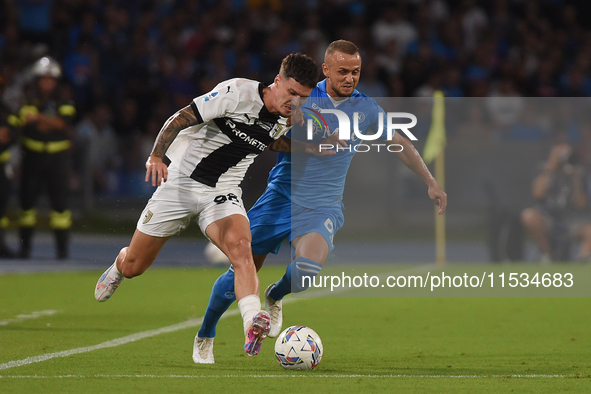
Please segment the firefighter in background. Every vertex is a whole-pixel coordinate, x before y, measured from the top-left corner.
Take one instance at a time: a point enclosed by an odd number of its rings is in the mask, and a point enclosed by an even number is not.
[[[5,104],[0,101],[0,258],[10,258],[14,257],[14,253],[10,250],[6,244],[5,237],[5,230],[9,224],[9,218],[5,217],[11,191],[11,183],[8,174],[8,164],[11,154],[10,147],[16,138],[16,127],[18,120],[11,112]],[[4,84],[4,79],[0,75],[0,97],[1,97]]]
[[[21,168],[21,184],[19,196],[21,210],[19,219],[21,246],[19,255],[22,259],[30,257],[31,243],[37,219],[35,207],[42,192],[47,189],[51,207],[50,226],[55,234],[57,249],[57,258],[64,259],[68,257],[69,230],[72,223],[71,212],[68,208],[70,152],[73,119],[77,111],[72,103],[59,97],[58,83],[62,73],[59,63],[49,57],[43,57],[33,64],[31,72],[34,79],[32,89],[25,103],[20,109],[18,115],[22,126],[21,141],[23,154]]]

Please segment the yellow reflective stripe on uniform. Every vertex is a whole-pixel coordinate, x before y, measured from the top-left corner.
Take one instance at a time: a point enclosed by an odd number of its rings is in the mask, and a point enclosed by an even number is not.
[[[25,211],[21,211],[19,217],[19,225],[22,227],[33,227],[35,226],[37,221],[36,218],[36,210],[33,208]]]
[[[52,211],[50,214],[50,227],[53,229],[61,230],[70,228],[72,224],[72,215],[70,210],[66,210],[62,212]]]
[[[24,125],[24,122],[15,115],[12,114],[8,116],[7,120],[8,124],[14,127],[18,127]]]
[[[65,104],[66,105],[61,105],[58,109],[58,111],[59,115],[64,116],[74,116],[76,115],[76,111],[75,107],[71,105]]]
[[[57,153],[66,150],[71,147],[71,142],[68,140],[64,140],[62,141],[48,142],[45,144],[47,153]]]
[[[5,152],[0,153],[0,163],[5,163],[10,159],[11,155],[11,151],[7,149],[7,150],[3,151]]]
[[[4,216],[5,217],[0,218],[0,228],[4,228],[3,229],[8,227],[10,223],[10,219],[9,221],[8,217]]]
[[[34,115],[39,113],[39,111],[37,107],[32,105],[24,105],[19,111],[19,116],[23,124],[25,123],[27,115],[32,114]]]
[[[41,153],[45,151],[45,143],[41,141],[37,141],[23,136],[22,140],[22,144],[29,150]]]
[[[46,142],[34,140],[25,136],[21,141],[23,145],[28,149],[35,152],[42,153],[46,152],[51,154],[60,152],[68,149],[71,145],[71,141],[67,140],[59,141],[54,141]]]

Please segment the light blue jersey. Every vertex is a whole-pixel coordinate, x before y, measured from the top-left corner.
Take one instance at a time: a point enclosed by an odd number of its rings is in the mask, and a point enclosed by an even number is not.
[[[270,173],[267,188],[264,193],[248,213],[253,238],[252,249],[255,254],[277,253],[282,242],[288,235],[290,241],[306,233],[317,232],[323,235],[332,251],[334,236],[344,222],[342,197],[347,173],[352,159],[356,151],[355,147],[362,141],[352,133],[347,148],[340,148],[335,155],[318,156],[307,154],[279,154],[277,163]],[[358,126],[361,134],[373,135],[379,128],[379,116],[385,113],[374,100],[355,90],[350,98],[339,101],[334,100],[326,93],[326,79],[318,83],[303,107],[305,126],[312,119],[312,140],[309,140],[307,127],[294,127],[290,132],[290,138],[302,141],[318,143],[338,131],[339,125],[337,116],[329,113],[319,113],[320,109],[337,109],[348,115],[351,120],[354,112],[358,112]]]
[[[349,166],[355,152],[355,147],[362,141],[352,133],[352,139],[348,141],[349,147],[344,150],[339,150],[336,155],[317,156],[309,155],[294,155],[287,153],[279,153],[278,162],[271,172],[268,181],[268,187],[276,190],[291,199],[294,204],[310,209],[338,205],[342,208],[342,196]],[[323,139],[338,131],[339,124],[336,115],[323,113],[322,117],[326,123],[315,114],[316,108],[329,109],[337,109],[347,114],[351,120],[353,112],[358,112],[359,128],[363,134],[374,134],[378,129],[378,115],[384,112],[374,100],[355,90],[350,98],[336,103],[326,92],[326,80],[322,80],[312,91],[310,96],[303,108],[305,124],[307,126],[308,119],[312,119],[314,132],[312,141],[307,140],[307,127],[294,127],[290,132],[290,138],[302,141],[317,143]]]

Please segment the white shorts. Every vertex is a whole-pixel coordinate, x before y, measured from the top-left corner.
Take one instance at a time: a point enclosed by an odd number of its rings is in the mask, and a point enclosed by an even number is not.
[[[241,191],[240,187],[219,189],[208,186],[194,180],[182,173],[175,165],[171,164],[168,169],[168,180],[158,187],[148,202],[137,223],[137,229],[143,233],[157,237],[169,237],[180,233],[188,226],[192,218],[198,217],[198,223],[203,234],[207,236],[206,229],[213,222],[235,214],[240,214],[248,219],[241,198]]]

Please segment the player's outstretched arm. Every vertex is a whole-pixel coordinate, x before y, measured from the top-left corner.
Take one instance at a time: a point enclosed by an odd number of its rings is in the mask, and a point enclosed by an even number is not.
[[[410,140],[396,133],[395,133],[391,141],[402,146],[403,150],[397,154],[404,164],[419,176],[428,186],[428,195],[435,203],[439,208],[438,214],[442,215],[445,212],[447,204],[447,195],[441,188],[430,172],[420,155]]]
[[[347,141],[338,139],[338,132],[326,138],[317,143],[311,143],[300,141],[284,136],[281,137],[273,143],[269,145],[268,149],[273,151],[280,152],[305,153],[319,156],[330,155],[334,155],[338,152],[332,148],[336,148],[337,145],[342,148],[347,147]],[[331,149],[321,149],[321,145],[326,146],[332,146]]]
[[[154,144],[152,151],[146,163],[146,174],[145,181],[148,183],[151,177],[152,181],[152,186],[160,186],[162,181],[166,182],[168,174],[167,167],[163,162],[163,159],[167,150],[181,130],[200,123],[195,114],[193,108],[189,105],[176,112],[166,121],[159,133]]]

